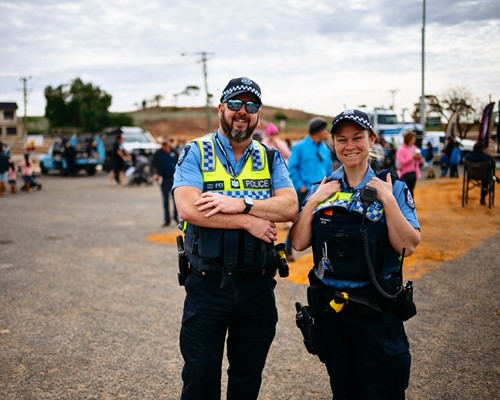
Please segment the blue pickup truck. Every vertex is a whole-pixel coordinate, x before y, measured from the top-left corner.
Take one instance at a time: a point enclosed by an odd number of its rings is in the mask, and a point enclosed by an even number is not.
[[[89,135],[80,135],[68,139],[56,138],[49,147],[48,151],[40,156],[39,161],[41,173],[45,175],[54,170],[58,170],[62,175],[70,173],[65,156],[65,147],[66,141],[69,141],[73,149],[74,158],[73,173],[77,174],[79,171],[84,170],[87,174],[91,176],[95,174],[99,166],[104,165],[105,155],[105,151],[103,143],[99,136]]]

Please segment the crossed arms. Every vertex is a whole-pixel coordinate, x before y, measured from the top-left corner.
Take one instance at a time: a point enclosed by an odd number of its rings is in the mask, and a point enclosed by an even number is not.
[[[255,200],[253,206],[248,214],[241,213],[245,207],[243,199],[230,197],[225,195],[209,192],[202,193],[200,189],[190,186],[180,186],[174,189],[174,197],[180,219],[202,227],[226,229],[244,229],[257,238],[269,243],[277,239],[276,223],[292,221],[297,217],[298,205],[296,194],[294,188],[286,188],[278,189],[274,192],[274,196],[263,200]]]

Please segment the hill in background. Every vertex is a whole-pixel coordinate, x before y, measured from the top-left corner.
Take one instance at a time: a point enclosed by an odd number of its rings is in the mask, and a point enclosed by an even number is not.
[[[207,115],[205,107],[182,108],[170,107],[153,107],[134,111],[129,113],[132,117],[135,125],[140,126],[148,130],[156,137],[170,137],[180,139],[188,140],[205,135],[208,131]],[[278,126],[280,130],[282,138],[287,138],[294,140],[304,137],[308,132],[308,123],[310,119],[317,116],[300,110],[286,109],[264,106],[261,115],[261,121],[257,129],[264,130],[267,123],[271,122]],[[216,130],[218,126],[217,108],[211,108],[211,123],[212,131]],[[322,116],[330,125],[332,117],[327,116]]]

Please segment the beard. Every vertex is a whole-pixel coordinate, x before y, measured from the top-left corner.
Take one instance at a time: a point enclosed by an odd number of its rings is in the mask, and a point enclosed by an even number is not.
[[[239,143],[246,141],[250,137],[251,137],[259,121],[258,117],[254,125],[248,124],[247,129],[241,130],[232,128],[232,123],[228,122],[225,117],[225,110],[223,110],[221,114],[220,120],[220,124],[223,132],[234,142]],[[250,117],[244,117],[249,123]]]

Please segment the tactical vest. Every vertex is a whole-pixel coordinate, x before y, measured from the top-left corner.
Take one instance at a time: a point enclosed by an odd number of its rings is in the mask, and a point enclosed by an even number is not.
[[[342,279],[356,281],[371,281],[365,256],[365,249],[360,229],[363,221],[364,206],[360,199],[360,190],[351,193],[337,192],[315,208],[312,226],[312,244],[314,263],[316,267],[322,260],[326,242],[326,253],[331,265],[331,271],[325,271],[325,275],[334,279]],[[392,247],[389,241],[387,227],[383,214],[384,212],[381,202],[375,201],[367,207],[364,225],[367,234],[369,255],[376,274],[380,277],[399,271],[400,266],[399,255]]]
[[[252,148],[242,170],[238,176],[231,176],[225,169],[216,155],[215,148],[215,144],[212,138],[202,138],[196,140],[200,150],[202,160],[201,165],[201,169],[203,177],[203,192],[209,191],[224,194],[231,197],[242,198],[249,195],[255,199],[265,199],[271,197],[272,190],[271,183],[271,174],[267,165],[267,159],[265,147],[257,141],[252,141]]]
[[[229,256],[236,261],[237,268],[264,268],[272,265],[272,245],[256,238],[244,230],[229,230],[199,227],[188,223],[185,232],[185,249],[193,266],[199,270],[214,270],[223,267]],[[252,140],[252,147],[242,170],[238,176],[233,176],[227,172],[217,156],[215,149],[216,145],[212,136],[211,138],[201,138],[195,140],[200,150],[201,158],[201,170],[203,177],[203,192],[209,191],[226,195],[237,198],[251,197],[255,199],[266,199],[272,196],[271,172],[268,164],[268,159],[265,147],[257,141]]]

